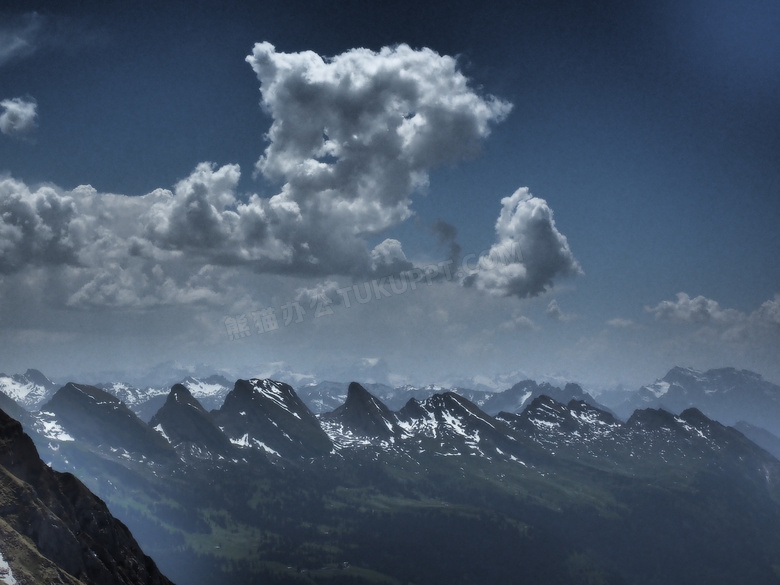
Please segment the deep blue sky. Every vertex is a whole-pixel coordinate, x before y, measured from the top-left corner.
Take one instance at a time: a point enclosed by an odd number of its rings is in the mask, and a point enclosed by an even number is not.
[[[269,41],[279,54],[311,51],[328,58],[362,46],[375,51],[402,43],[456,57],[473,90],[513,104],[505,120],[493,122],[477,156],[458,157],[430,170],[427,194],[412,194],[411,217],[367,238],[370,248],[388,237],[400,240],[407,257],[416,264],[448,256],[430,227],[439,219],[454,227],[463,254],[483,252],[496,242],[494,227],[503,199],[522,186],[547,203],[584,275],[556,275],[545,293],[505,298],[444,284],[428,299],[384,299],[310,323],[230,342],[219,319],[248,308],[235,300],[162,306],[84,308],[50,299],[31,301],[24,287],[35,286],[56,263],[31,259],[29,269],[17,267],[4,276],[3,337],[7,346],[0,370],[15,371],[33,366],[56,373],[147,367],[168,359],[245,370],[278,361],[297,372],[316,372],[332,362],[381,358],[394,377],[434,382],[520,370],[534,376],[559,375],[598,385],[649,380],[674,365],[749,367],[780,381],[780,300],[780,106],[780,5],[772,1],[702,2],[374,2],[194,3],[30,2],[5,4],[0,17],[0,100],[19,98],[38,104],[34,130],[0,135],[0,170],[33,190],[48,182],[64,192],[86,184],[99,192],[135,196],[173,187],[203,161],[241,165],[238,199],[278,194],[281,183],[253,173],[273,117],[261,109],[258,78],[245,60],[255,43]],[[251,283],[253,308],[283,304],[296,290],[345,275],[261,276]],[[441,328],[419,321],[424,333],[411,331],[405,319],[418,301],[423,315],[441,308]],[[27,49],[10,50],[12,38],[23,38]]]

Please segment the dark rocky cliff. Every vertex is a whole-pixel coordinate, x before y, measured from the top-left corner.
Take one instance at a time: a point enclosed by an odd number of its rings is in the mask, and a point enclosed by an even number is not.
[[[23,432],[21,424],[0,410],[0,523],[3,533],[4,555],[16,574],[28,576],[37,581],[58,575],[62,582],[101,585],[125,584],[169,585],[170,581],[159,572],[153,560],[144,554],[126,526],[113,517],[103,501],[96,497],[73,475],[54,471],[42,462],[30,437]],[[31,550],[18,535],[30,539],[37,550]]]

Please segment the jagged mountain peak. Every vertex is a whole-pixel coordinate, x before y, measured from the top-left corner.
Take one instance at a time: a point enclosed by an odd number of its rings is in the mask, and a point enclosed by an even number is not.
[[[417,403],[424,410],[431,413],[457,412],[472,415],[479,412],[484,417],[490,418],[487,414],[482,411],[476,405],[466,398],[452,391],[437,393]]]
[[[34,369],[28,369],[25,374],[16,374],[12,375],[0,374],[0,391],[12,399],[18,404],[27,410],[33,411],[37,409],[40,405],[51,397],[57,388],[55,384],[39,371]]]
[[[519,390],[535,388],[539,385],[533,380],[531,379],[526,379],[518,382],[513,385],[509,390]]]
[[[623,424],[610,413],[593,406],[586,401],[573,399],[564,404],[546,395],[540,395],[533,399],[529,405],[520,414],[503,412],[495,417],[522,435],[530,436],[536,443],[549,447],[557,448],[574,445],[591,455],[590,446],[596,441],[612,436],[622,428]]]
[[[570,433],[576,430],[579,425],[577,420],[573,415],[570,407],[546,395],[543,394],[535,397],[521,413],[513,415],[512,413],[500,413],[499,419],[512,423],[518,428],[534,431],[554,429],[561,432]]]
[[[187,404],[203,410],[203,409],[199,402],[194,397],[187,387],[184,384],[178,383],[173,385],[169,394],[166,400],[166,403],[170,401]]]
[[[391,414],[390,409],[382,402],[357,382],[351,382],[348,387],[347,397],[345,403],[341,408],[348,410],[378,411],[384,414]]]
[[[31,368],[26,370],[24,377],[28,380],[34,383],[46,386],[54,385],[54,383],[45,375],[40,371],[33,368]]]
[[[467,400],[450,391],[435,394],[428,399],[429,403],[433,405],[449,405],[453,404],[462,405],[461,400]]]
[[[80,439],[109,450],[136,454],[139,458],[149,458],[163,462],[169,462],[176,455],[168,443],[135,415],[128,407],[117,398],[105,391],[93,386],[70,382],[58,390],[49,402],[42,407],[38,421],[44,426],[55,425],[64,431],[64,440]]]
[[[626,423],[628,427],[636,427],[640,426],[650,429],[664,428],[671,429],[675,428],[676,424],[676,418],[674,414],[662,408],[647,408],[636,410],[631,416]]]
[[[667,373],[664,377],[665,378],[669,377],[673,378],[682,377],[698,377],[702,376],[703,372],[694,368],[690,367],[682,366],[673,366]]]
[[[298,400],[297,395],[291,385],[282,382],[269,379],[252,378],[249,381],[255,390],[267,396],[278,397],[284,400]]]
[[[257,447],[273,455],[311,456],[331,452],[332,443],[320,425],[319,421],[288,384],[268,379],[253,378],[248,380],[240,379],[236,381],[234,388],[226,397],[221,409],[212,412],[218,425],[223,428],[232,443],[244,447]]]
[[[596,420],[606,424],[615,425],[621,423],[611,412],[600,409],[583,400],[579,400],[573,399],[567,404],[567,408],[576,416],[581,419],[586,416],[591,420]]]
[[[229,381],[218,373],[207,377],[202,377],[188,376],[183,378],[178,382],[187,388],[189,392],[207,411],[220,408],[224,403],[225,398],[234,389],[234,383]],[[157,401],[156,408],[145,418],[150,418],[153,413],[160,407],[161,403],[160,398],[151,399],[150,402]],[[165,391],[166,399],[169,392]]]
[[[398,419],[404,423],[406,428],[413,432],[426,434],[434,436],[440,431],[454,432],[458,436],[470,436],[477,432],[489,429],[496,430],[497,421],[467,399],[453,392],[444,392],[430,397],[422,401],[411,399],[404,408],[398,412]]]
[[[708,417],[731,426],[741,419],[776,434],[780,433],[780,386],[764,380],[759,374],[748,370],[726,367],[701,372],[692,368],[674,367],[662,378],[640,388],[617,407],[620,414],[627,417],[640,408],[662,408],[673,413],[680,413],[693,405]]]
[[[348,401],[350,396],[371,396],[369,392],[361,385],[357,382],[354,381],[349,383],[348,390]]]
[[[761,375],[753,371],[731,367],[716,368],[705,371],[701,371],[690,367],[674,366],[662,379],[655,382],[665,382],[687,387],[698,385],[705,387],[705,391],[726,391],[735,385],[760,383],[764,381]]]
[[[333,440],[334,435],[354,434],[358,436],[385,439],[401,436],[403,432],[397,423],[397,417],[386,405],[357,382],[351,382],[348,387],[347,398],[343,405],[339,407],[332,412],[321,415],[321,419],[324,424],[332,423],[341,427],[336,430],[327,426],[326,430]]]
[[[193,408],[197,411],[203,413],[208,414],[198,400],[184,384],[178,383],[172,386],[170,391],[163,406],[158,413],[164,409],[172,410],[182,406]]]
[[[247,380],[243,379],[237,380],[232,391],[226,396],[223,406],[220,410],[229,412],[248,405],[263,406],[271,409],[280,411],[294,417],[315,420],[314,416],[308,408],[301,400],[291,386],[285,383],[268,379],[251,378]]]
[[[546,382],[538,383],[531,379],[521,381],[503,392],[497,393],[490,397],[483,406],[484,410],[490,414],[495,414],[499,412],[520,413],[538,396],[545,395],[562,404],[567,404],[572,399],[584,401],[598,409],[608,411],[606,407],[599,403],[579,385],[571,382],[567,383],[561,388]]]
[[[640,436],[649,437],[655,432],[676,434],[682,436],[695,436],[704,438],[714,430],[719,432],[727,428],[711,419],[695,408],[689,408],[678,416],[662,408],[638,409],[628,420],[625,425],[628,430],[637,432]]]
[[[186,386],[182,383],[176,383],[171,387],[171,391],[172,393],[176,393],[183,392],[187,394],[191,394],[190,393]]]
[[[52,399],[54,401],[70,399],[81,400],[85,398],[99,403],[110,404],[120,404],[121,402],[118,398],[103,390],[94,386],[71,382],[69,382],[57,391]]]
[[[165,403],[152,418],[149,425],[172,445],[180,456],[186,459],[217,459],[230,453],[233,449],[228,437],[220,430],[213,418],[183,384],[173,385]]]
[[[249,380],[240,379],[235,382],[233,390],[229,393],[223,406],[223,408],[228,406],[231,402],[240,401],[251,401],[255,393],[254,387]]]
[[[470,407],[479,409],[467,399],[458,395],[448,390],[447,392],[437,393],[421,401],[419,401],[413,398],[408,401],[406,406],[401,410],[407,414],[416,410],[419,413],[440,413],[455,410],[455,411],[470,410]]]
[[[548,407],[556,407],[564,405],[546,394],[541,394],[541,395],[534,397],[525,410],[531,410]]]
[[[710,423],[715,422],[704,414],[702,411],[695,407],[690,407],[682,412],[679,417],[690,422],[703,422]]]
[[[413,397],[412,396],[400,410],[399,413],[410,419],[419,418],[426,415],[426,411],[422,405],[422,401],[421,401]]]

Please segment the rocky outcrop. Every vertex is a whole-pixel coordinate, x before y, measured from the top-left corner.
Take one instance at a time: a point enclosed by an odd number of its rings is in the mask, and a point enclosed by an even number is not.
[[[4,547],[13,541],[24,542],[15,535],[25,537],[34,543],[36,552],[17,547],[7,559],[15,573],[33,575],[54,571],[62,575],[62,582],[81,582],[87,585],[139,584],[168,585],[170,581],[160,573],[153,560],[144,554],[126,526],[112,516],[103,501],[96,497],[72,474],[55,472],[42,462],[32,441],[23,431],[20,423],[0,410],[0,524],[6,536],[3,540]],[[45,567],[46,563],[39,557],[45,557],[53,566]]]

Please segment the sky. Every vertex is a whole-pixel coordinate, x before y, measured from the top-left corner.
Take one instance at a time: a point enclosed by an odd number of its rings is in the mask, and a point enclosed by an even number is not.
[[[0,21],[0,371],[11,374],[35,367],[54,378],[96,382],[107,376],[128,378],[165,366],[298,379],[499,385],[517,377],[578,381],[592,391],[650,383],[674,366],[747,368],[780,383],[780,4],[773,1],[417,2],[297,1],[275,2],[27,2],[3,2]]]

